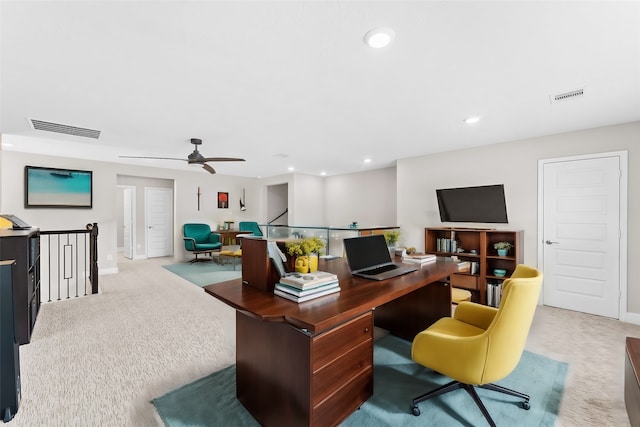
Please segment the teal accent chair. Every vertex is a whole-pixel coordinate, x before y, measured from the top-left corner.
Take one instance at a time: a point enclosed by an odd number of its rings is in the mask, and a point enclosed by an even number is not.
[[[239,222],[239,229],[240,231],[244,231],[251,232],[253,236],[258,236],[262,238],[263,234],[257,222]]]
[[[192,263],[206,260],[208,259],[198,259],[198,254],[211,254],[215,251],[221,251],[222,243],[220,234],[211,231],[209,224],[186,223],[183,227],[183,232],[185,249],[195,255],[194,259],[190,261]]]

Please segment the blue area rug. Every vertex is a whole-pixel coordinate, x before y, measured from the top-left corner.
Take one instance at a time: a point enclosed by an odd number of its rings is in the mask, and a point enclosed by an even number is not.
[[[215,283],[236,279],[242,277],[241,265],[239,260],[230,260],[224,264],[218,264],[214,262],[180,263],[162,266],[166,269],[200,287]]]
[[[409,413],[413,398],[451,380],[410,361],[410,342],[391,336],[386,336],[376,342],[374,349],[374,395],[340,425],[345,427],[394,426],[486,426],[486,421],[469,395],[464,390],[458,390],[418,404],[423,415],[416,417]],[[520,407],[521,399],[481,389],[478,393],[498,426],[553,426],[558,413],[568,366],[567,364],[525,351],[519,364],[512,374],[498,384],[526,393],[531,396],[531,409],[527,411]],[[190,426],[260,426],[236,398],[235,369],[233,365],[182,387],[152,401],[167,427]]]

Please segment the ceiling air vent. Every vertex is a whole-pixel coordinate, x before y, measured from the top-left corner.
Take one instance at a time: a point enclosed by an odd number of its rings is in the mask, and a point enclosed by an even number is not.
[[[578,89],[554,95],[550,95],[550,97],[551,103],[555,103],[572,99],[583,96],[584,94],[584,89]]]
[[[64,134],[83,137],[98,139],[100,135],[101,131],[73,126],[50,122],[32,119],[28,119],[33,129]]]

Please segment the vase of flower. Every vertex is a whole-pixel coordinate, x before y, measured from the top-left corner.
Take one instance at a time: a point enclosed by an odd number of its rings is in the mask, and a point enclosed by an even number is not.
[[[300,273],[305,274],[309,272],[309,257],[307,256],[298,256],[295,261],[295,268],[296,272]]]
[[[309,262],[308,260],[309,266],[309,272],[313,272],[318,271],[319,257],[318,253],[313,253],[308,256]]]
[[[325,247],[325,242],[321,239],[317,237],[312,237],[310,238],[306,238],[291,240],[286,242],[285,245],[287,253],[291,256],[295,256],[295,271],[301,273],[306,273],[313,272],[318,270],[319,256],[320,250]]]

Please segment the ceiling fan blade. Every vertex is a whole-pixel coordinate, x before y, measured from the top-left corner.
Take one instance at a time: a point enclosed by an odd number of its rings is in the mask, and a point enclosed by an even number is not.
[[[228,162],[235,161],[244,161],[246,160],[241,158],[221,157],[211,157],[207,158],[204,158],[200,161],[207,162],[219,162],[230,161]]]
[[[166,160],[174,160],[185,161],[185,159],[181,158],[176,158],[160,157],[140,156],[132,156],[120,155],[117,157],[121,158],[142,159]]]
[[[215,174],[216,172],[214,168],[209,165],[205,163],[203,163],[203,169],[204,169],[208,172],[212,174]]]

